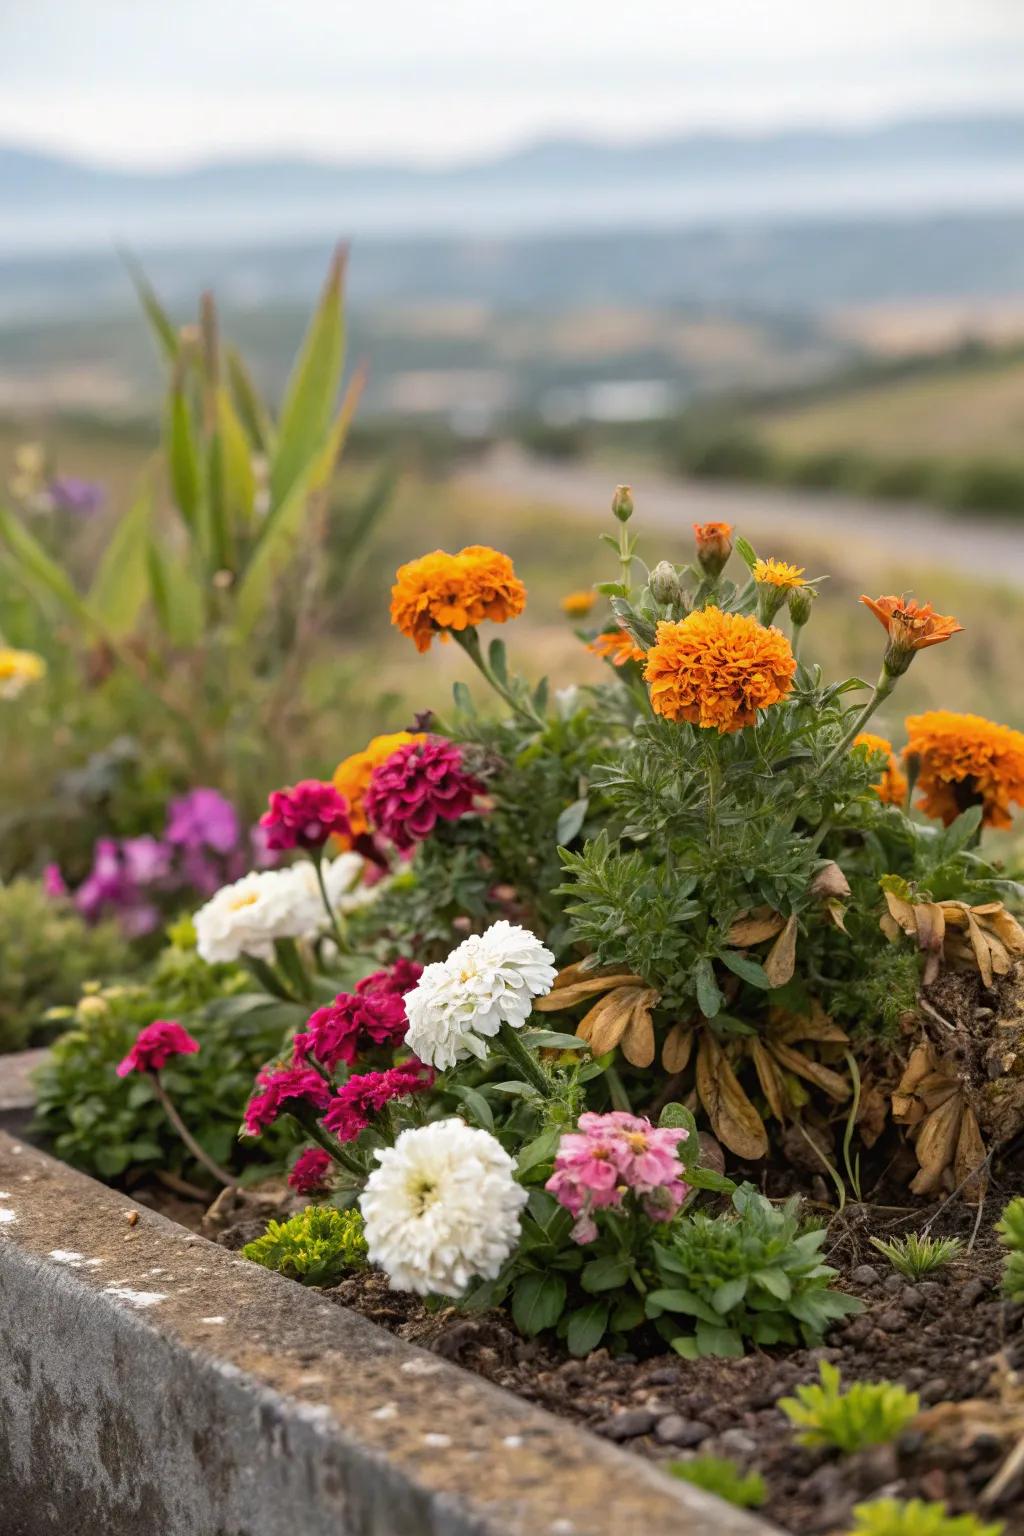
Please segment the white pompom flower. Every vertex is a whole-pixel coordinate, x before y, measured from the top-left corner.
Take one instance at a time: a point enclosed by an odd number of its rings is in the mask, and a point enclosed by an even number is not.
[[[555,979],[554,956],[530,930],[501,919],[481,935],[471,935],[442,962],[426,966],[416,987],[405,997],[409,1026],[406,1043],[419,1059],[442,1071],[471,1056],[482,1058],[487,1054],[486,1040],[497,1035],[502,1023],[520,1029],[530,1016],[533,999],[550,992]]]
[[[329,924],[314,866],[307,860],[283,868],[253,872],[220,889],[194,916],[198,952],[207,963],[234,962],[244,953],[266,961],[272,959],[275,939],[315,939]],[[364,864],[361,856],[347,852],[323,867],[328,896],[338,911],[348,913],[376,898],[377,890],[359,884]]]
[[[527,1191],[515,1181],[513,1161],[490,1132],[469,1127],[457,1117],[402,1131],[394,1145],[376,1152],[380,1165],[370,1174],[359,1202],[370,1260],[388,1275],[392,1289],[454,1297],[461,1296],[473,1278],[494,1279],[517,1244]]]

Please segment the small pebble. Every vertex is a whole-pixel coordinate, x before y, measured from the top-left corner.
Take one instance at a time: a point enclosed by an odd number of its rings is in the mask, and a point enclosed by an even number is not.
[[[903,1290],[900,1298],[903,1306],[909,1310],[914,1311],[921,1310],[928,1306],[927,1298],[922,1295],[919,1288],[915,1286],[906,1286]]]
[[[669,1414],[659,1420],[654,1429],[655,1437],[660,1443],[683,1447],[697,1446],[713,1434],[711,1426],[700,1421],[687,1420],[676,1414]]]
[[[849,1277],[851,1284],[860,1287],[870,1287],[878,1285],[881,1278],[877,1269],[868,1264],[862,1264],[855,1268],[851,1273]]]
[[[889,1293],[894,1295],[900,1293],[903,1289],[906,1283],[904,1277],[895,1273],[887,1276],[883,1283],[884,1289]]]
[[[896,1333],[905,1328],[907,1320],[901,1310],[894,1308],[881,1313],[875,1320],[877,1327],[886,1333]]]
[[[989,1289],[988,1282],[980,1276],[972,1279],[965,1284],[960,1293],[960,1298],[964,1305],[972,1306],[976,1304]]]
[[[944,1299],[946,1288],[937,1282],[925,1280],[917,1283],[916,1290],[930,1304],[938,1304]]]
[[[944,1400],[948,1397],[950,1389],[948,1381],[941,1377],[933,1377],[921,1385],[920,1394],[922,1401],[927,1404],[933,1404]]]
[[[647,1408],[636,1408],[618,1412],[597,1425],[597,1431],[606,1438],[616,1441],[623,1441],[649,1433],[658,1418],[656,1412]]]
[[[758,1448],[757,1441],[750,1435],[738,1428],[724,1430],[718,1437],[718,1442],[725,1455],[743,1458],[755,1455]]]

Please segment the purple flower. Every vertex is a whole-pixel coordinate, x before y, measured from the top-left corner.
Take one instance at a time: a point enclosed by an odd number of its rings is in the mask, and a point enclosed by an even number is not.
[[[105,499],[105,489],[100,483],[73,476],[56,476],[49,483],[47,491],[55,509],[82,515],[87,515],[96,512],[103,506]]]
[[[69,893],[69,889],[58,864],[52,861],[45,866],[42,875],[42,883],[45,894],[51,898],[56,899],[67,897]]]
[[[473,810],[475,797],[483,792],[483,786],[466,770],[460,748],[442,738],[429,738],[422,741],[414,741],[399,748],[373,771],[364,799],[364,809],[369,822],[400,850],[406,851],[430,836],[439,820],[455,821]]]
[[[149,835],[143,835],[122,840],[120,850],[127,878],[138,886],[150,886],[165,879],[170,874],[172,851],[168,844]]]
[[[110,838],[99,838],[94,846],[93,865],[90,873],[74,894],[75,906],[87,922],[96,922],[109,912],[116,914],[125,934],[130,937],[138,937],[154,930],[159,922],[159,911],[142,893],[142,885],[161,878],[167,873],[169,856],[166,846],[149,836],[119,842]]]
[[[197,850],[207,848],[222,854],[228,854],[239,841],[241,829],[236,811],[229,801],[213,788],[200,787],[170,801],[165,835],[168,842],[186,849]]]

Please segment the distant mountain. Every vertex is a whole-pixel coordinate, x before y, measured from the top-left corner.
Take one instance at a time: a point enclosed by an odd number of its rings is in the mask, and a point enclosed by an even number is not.
[[[327,162],[296,157],[217,161],[182,169],[139,171],[83,163],[19,146],[0,146],[0,253],[107,245],[117,237],[150,247],[247,241],[264,243],[345,235],[501,234],[646,225],[651,227],[836,214],[897,216],[1024,207],[1024,115],[921,119],[865,128],[810,128],[746,134],[694,132],[622,144],[579,138],[549,138],[505,154],[433,168],[390,162]]]

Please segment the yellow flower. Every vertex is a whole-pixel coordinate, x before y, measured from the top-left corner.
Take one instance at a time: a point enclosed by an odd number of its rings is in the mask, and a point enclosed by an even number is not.
[[[399,630],[413,640],[420,652],[428,650],[435,633],[447,640],[447,631],[461,632],[487,619],[501,623],[519,615],[525,607],[526,589],[516,575],[509,557],[486,546],[468,546],[456,555],[437,550],[399,568],[392,591],[391,621]]]
[[[41,680],[46,674],[46,664],[42,657],[32,652],[8,648],[0,648],[0,699],[7,700],[15,699],[30,685]]]
[[[949,825],[961,812],[978,803],[983,807],[983,825],[1005,829],[1012,825],[1011,804],[1024,805],[1024,733],[977,716],[936,710],[907,718],[908,743],[903,756],[916,761],[920,806],[929,815]]]
[[[374,770],[402,746],[425,739],[424,734],[403,731],[375,736],[364,749],[347,757],[335,769],[332,781],[335,787],[348,803],[352,838],[368,833],[369,827],[363,808],[365,795]],[[344,839],[347,845],[352,839]]]
[[[886,753],[887,761],[881,777],[872,788],[884,804],[902,805],[906,799],[908,783],[900,768],[891,743],[884,737],[868,732],[861,732],[854,738],[852,749],[863,747],[868,752]]]
[[[693,612],[680,622],[663,621],[657,625],[655,645],[648,651],[645,674],[654,711],[672,720],[682,720],[723,733],[732,733],[755,722],[758,710],[782,701],[790,691],[797,666],[788,641],[780,631],[763,626],[752,616],[725,614],[714,606]]]
[[[582,618],[589,614],[595,604],[597,595],[592,589],[584,589],[568,593],[561,600],[560,605],[563,612],[570,618]]]
[[[627,630],[621,629],[614,631],[600,634],[586,648],[596,656],[609,661],[614,665],[621,668],[631,661],[642,662],[646,659],[646,654],[642,648],[638,646]]]
[[[754,580],[759,583],[765,583],[784,592],[799,588],[804,586],[805,568],[773,559],[758,559],[753,566],[752,573]]]

